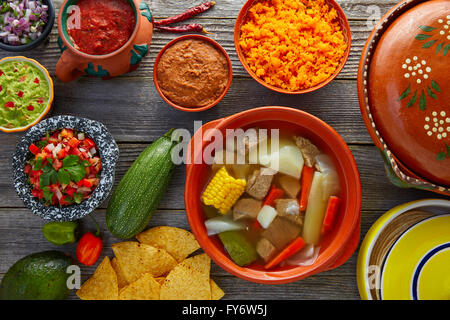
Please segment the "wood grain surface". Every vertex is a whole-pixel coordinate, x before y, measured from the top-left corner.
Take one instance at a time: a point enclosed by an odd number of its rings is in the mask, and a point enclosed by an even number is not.
[[[367,133],[360,114],[356,86],[356,74],[361,51],[374,23],[391,7],[398,1],[390,0],[344,0],[338,1],[349,18],[352,32],[352,46],[351,55],[346,66],[337,79],[319,91],[299,96],[283,95],[268,90],[251,79],[241,65],[235,52],[233,39],[234,21],[245,0],[217,0],[216,7],[196,19],[212,33],[211,37],[223,45],[232,59],[234,74],[232,87],[223,101],[211,110],[201,113],[189,114],[170,108],[156,92],[152,79],[152,70],[155,57],[163,46],[177,35],[155,32],[150,54],[136,71],[108,81],[86,78],[67,84],[60,83],[55,77],[55,102],[52,115],[69,114],[98,120],[105,124],[118,142],[120,150],[120,158],[117,168],[116,184],[141,151],[170,128],[185,128],[193,132],[193,120],[207,122],[255,107],[278,105],[301,109],[319,117],[335,128],[350,146],[359,167],[363,189],[363,209],[361,213],[362,237],[381,214],[394,206],[408,201],[439,196],[422,191],[399,189],[390,184],[386,178],[382,159]],[[22,134],[1,134],[0,135],[0,278],[16,260],[33,252],[59,248],[74,255],[75,246],[56,247],[45,241],[41,232],[43,221],[29,212],[17,196],[12,185],[11,156]],[[275,286],[253,284],[230,275],[213,263],[212,276],[226,293],[225,299],[359,299],[356,283],[356,253],[348,262],[340,267],[291,284]],[[151,221],[150,226],[165,225],[189,228],[184,211],[184,192],[185,170],[181,165],[176,170],[168,191],[157,212]],[[56,63],[60,55],[57,43],[57,29],[56,24],[48,42],[36,49],[22,55],[39,60],[54,76]],[[173,15],[201,2],[197,0],[147,0],[156,19]],[[94,213],[101,225],[105,248],[103,254],[112,256],[111,245],[117,241],[107,231],[104,220],[105,204]],[[94,230],[93,226],[89,219],[82,219],[82,230]],[[84,279],[94,272],[94,267],[82,268]],[[0,50],[0,58],[13,55]],[[58,8],[62,0],[56,0],[55,4]],[[77,299],[73,293],[70,299]]]

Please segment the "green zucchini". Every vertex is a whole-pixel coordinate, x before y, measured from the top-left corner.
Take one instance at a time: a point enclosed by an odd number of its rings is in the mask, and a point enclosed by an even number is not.
[[[142,231],[148,224],[152,216],[156,210],[167,188],[175,166],[171,158],[171,152],[173,148],[177,143],[171,140],[173,129],[172,129],[144,150],[139,156],[126,173],[113,193],[108,205],[106,213],[106,223],[109,230],[115,237],[123,239],[131,238]]]

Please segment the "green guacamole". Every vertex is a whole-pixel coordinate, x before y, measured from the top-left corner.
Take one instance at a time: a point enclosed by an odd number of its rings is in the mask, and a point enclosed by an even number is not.
[[[31,63],[26,61],[19,61],[15,60],[3,62],[0,66],[0,126],[6,128],[11,129],[24,127],[35,121],[42,113],[46,107],[49,100],[49,84],[42,71]]]

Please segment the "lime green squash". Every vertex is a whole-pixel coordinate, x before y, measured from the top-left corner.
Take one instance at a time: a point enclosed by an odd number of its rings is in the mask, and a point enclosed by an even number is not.
[[[175,166],[172,161],[171,154],[173,148],[177,143],[171,140],[173,129],[144,150],[129,169],[113,193],[107,208],[106,215],[106,221],[108,229],[115,237],[123,239],[131,238],[142,231],[148,224],[152,216],[156,210],[167,188]]]

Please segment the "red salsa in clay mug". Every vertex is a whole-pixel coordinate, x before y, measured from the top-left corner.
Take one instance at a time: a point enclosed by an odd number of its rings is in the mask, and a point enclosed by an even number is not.
[[[58,42],[62,55],[57,64],[56,74],[59,79],[64,82],[72,81],[84,74],[105,79],[112,78],[136,69],[141,61],[148,53],[153,31],[151,11],[145,1],[137,0],[66,0],[63,4],[59,13],[58,22],[59,37]]]

